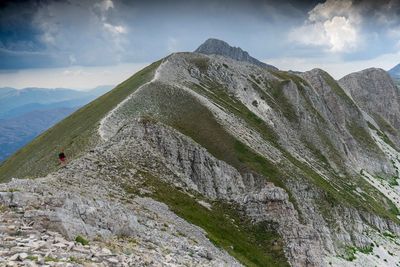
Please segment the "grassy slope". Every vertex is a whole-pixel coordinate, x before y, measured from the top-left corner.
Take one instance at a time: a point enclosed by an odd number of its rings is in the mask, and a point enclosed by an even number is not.
[[[23,178],[28,177],[37,177],[42,176],[58,168],[57,155],[59,152],[60,148],[64,148],[65,152],[69,159],[75,158],[94,144],[97,127],[100,120],[113,108],[141,85],[152,79],[155,70],[162,61],[158,61],[140,71],[108,93],[100,97],[77,111],[70,116],[63,120],[47,131],[39,136],[29,144],[18,151],[0,166],[0,182],[4,182],[13,177]]]
[[[265,176],[267,180],[272,181],[280,186],[284,186],[280,172],[272,163],[255,153],[226,132],[223,128],[215,119],[212,113],[195,98],[182,90],[171,87],[158,85],[139,92],[136,98],[129,103],[129,110],[120,110],[121,113],[131,112],[132,116],[149,116],[154,119],[164,122],[190,137],[203,146],[213,155],[237,168],[242,173],[251,171],[259,173]],[[209,212],[191,198],[171,187],[158,181],[153,187],[156,192],[155,197],[169,206],[173,211],[186,220],[203,228],[207,233],[209,238],[219,246],[225,249],[233,256],[248,266],[287,266],[286,260],[283,256],[282,248],[272,246],[273,241],[281,242],[279,236],[272,230],[265,231],[262,225],[251,226],[245,218],[239,218],[235,209],[226,209],[221,202],[213,208],[213,212]],[[236,226],[232,225],[230,218],[244,220]],[[265,244],[264,248],[260,248],[260,244]]]
[[[322,189],[326,197],[320,201],[322,212],[329,220],[331,216],[329,210],[339,204],[362,209],[373,212],[387,218],[396,219],[389,206],[387,209],[367,194],[366,197],[367,201],[363,201],[357,196],[353,194],[353,189],[342,183],[340,191],[305,164],[300,162],[285,152],[286,157],[297,167],[297,171],[285,171],[283,166],[276,166],[256,153],[227,133],[215,119],[210,111],[189,94],[182,90],[158,84],[159,88],[153,87],[141,92],[136,100],[132,100],[129,111],[134,115],[147,115],[168,124],[193,139],[204,147],[216,157],[230,164],[243,173],[249,171],[261,174],[269,181],[284,188],[288,174],[300,177],[300,175],[313,182],[318,188]],[[224,243],[217,243],[223,240],[218,237],[212,237],[217,233],[224,233],[224,230],[213,226],[214,221],[209,225],[204,225],[210,218],[206,216],[217,216],[219,210],[213,215],[204,215],[197,217],[199,210],[191,205],[197,205],[182,199],[183,196],[171,190],[159,191],[156,198],[168,204],[172,210],[182,217],[206,230],[211,240],[216,239],[216,243],[243,262],[250,260],[245,255],[238,255],[233,251],[229,251],[229,247]],[[267,141],[279,146],[277,138],[273,131],[260,119],[252,113],[238,101],[226,94],[224,89],[220,87],[211,88],[214,95],[192,84],[191,88],[224,107],[229,111],[245,120],[249,126],[258,131]],[[246,247],[243,252],[245,254],[257,247]],[[266,255],[280,252],[278,251],[265,250]],[[359,182],[360,187],[368,187],[368,184],[362,186]],[[226,244],[238,240],[233,239]],[[297,205],[292,197],[292,202]],[[195,213],[191,212],[195,208]],[[160,189],[158,184],[156,188]]]
[[[335,182],[335,186],[327,181],[305,164],[298,161],[278,145],[278,138],[267,125],[233,97],[229,96],[224,89],[215,84],[209,84],[209,86],[216,86],[211,89],[213,93],[191,84],[192,89],[224,107],[230,112],[243,119],[252,128],[258,131],[266,141],[270,142],[283,151],[289,161],[299,169],[295,171],[285,171],[286,166],[276,166],[256,153],[227,133],[215,119],[209,110],[198,102],[195,98],[179,89],[170,88],[162,85],[162,89],[155,87],[142,91],[138,98],[129,105],[132,115],[148,115],[165,123],[175,128],[184,134],[192,138],[207,149],[211,154],[233,166],[242,172],[252,171],[261,174],[278,186],[286,188],[288,174],[308,179],[330,196],[329,203],[324,203],[323,207],[340,204],[363,209],[397,221],[395,214],[390,211],[391,206],[382,195],[368,184],[359,180],[358,185],[373,196],[385,200],[380,203],[367,194],[364,201],[353,193],[353,188],[347,184],[347,179],[339,178],[332,172],[332,178]],[[296,205],[295,200],[291,198],[292,202]]]
[[[323,189],[327,201],[320,201],[321,212],[329,218],[329,210],[338,204],[350,205],[352,207],[374,212],[374,213],[398,222],[398,217],[399,211],[393,207],[395,205],[380,192],[359,176],[348,178],[349,177],[341,178],[329,168],[331,183],[327,181],[305,164],[300,162],[294,158],[288,153],[284,152],[287,158],[320,188]],[[306,108],[317,117],[322,126],[326,123],[323,117],[313,108],[311,103],[303,92],[305,89],[303,85],[310,86],[307,82],[300,77],[293,74],[281,71],[273,71],[274,76],[286,81],[291,80],[295,82],[306,103]],[[367,147],[371,150],[381,152],[365,129],[357,125],[346,125],[350,130],[350,132],[359,143]],[[322,74],[324,79],[333,90],[335,94],[342,98],[351,108],[356,108],[352,100],[348,97],[344,91],[328,73],[324,72]],[[318,129],[318,133],[326,146],[328,146],[328,150],[332,152],[331,159],[340,165],[343,160],[330,140],[322,130]],[[326,163],[327,159],[321,154],[319,150],[314,148],[312,144],[305,143],[309,148],[322,163]],[[364,200],[353,193],[357,186],[367,193],[363,194]]]
[[[219,201],[212,203],[212,209],[210,210],[204,207],[197,202],[195,198],[202,199],[198,194],[191,192],[195,197],[191,197],[185,193],[164,182],[160,182],[160,179],[154,177],[147,173],[142,173],[147,178],[145,184],[153,191],[151,197],[167,204],[174,213],[188,221],[200,227],[205,230],[209,239],[216,245],[222,248],[246,266],[289,266],[285,257],[283,250],[283,243],[280,236],[274,230],[276,226],[268,222],[253,224],[233,206]]]

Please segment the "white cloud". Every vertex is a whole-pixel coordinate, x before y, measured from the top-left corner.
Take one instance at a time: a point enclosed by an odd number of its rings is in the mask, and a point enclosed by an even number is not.
[[[110,0],[105,0],[98,3],[95,3],[93,7],[95,9],[93,10],[99,9],[99,16],[98,14],[99,19],[103,22],[103,26],[105,30],[114,35],[124,34],[127,33],[127,28],[121,25],[119,25],[109,22],[109,20],[107,14],[109,10],[114,9],[114,3]]]
[[[112,34],[116,35],[123,34],[127,33],[127,31],[126,27],[119,25],[113,25],[108,23],[104,23],[104,28]]]
[[[360,25],[362,20],[357,7],[355,9],[351,0],[327,0],[326,2],[316,5],[309,13],[308,19],[304,23],[304,24],[291,30],[289,34],[289,40],[293,42],[300,43],[305,45],[318,46],[324,47],[327,51],[334,52],[350,52],[357,48],[361,44]]]
[[[329,41],[331,51],[335,52],[339,52],[348,49],[354,49],[357,45],[358,40],[358,36],[357,31],[350,21],[350,20],[344,17],[335,16],[330,20],[324,21],[324,28]]]

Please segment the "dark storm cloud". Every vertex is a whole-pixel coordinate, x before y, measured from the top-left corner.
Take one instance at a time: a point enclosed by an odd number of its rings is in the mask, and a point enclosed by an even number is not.
[[[298,18],[305,14],[307,8],[315,4],[315,1],[152,1],[88,1],[71,0],[69,1],[10,1],[1,3],[0,16],[0,48],[1,68],[13,68],[66,66],[70,64],[91,65],[110,64],[127,61],[149,61],[154,60],[179,49],[193,49],[205,39],[211,36],[227,39],[227,41],[244,40],[248,39],[250,43],[254,43],[255,50],[265,47],[269,48],[274,46],[267,34],[274,28],[286,27],[294,18]],[[243,41],[235,42],[244,45]],[[267,45],[263,44],[262,40],[266,41]],[[261,42],[253,42],[257,39]]]
[[[362,1],[356,0],[328,1],[282,1],[272,0],[268,1],[252,0],[247,1],[231,0],[212,1],[176,0],[169,1],[87,0],[74,0],[64,1],[49,0],[45,1],[0,1],[0,69],[14,68],[49,67],[77,65],[91,66],[113,64],[124,62],[148,62],[156,60],[174,51],[193,50],[208,37],[217,37],[248,50],[256,57],[265,58],[288,56],[319,56],[333,52],[343,52],[348,60],[356,58],[365,58],[396,49],[395,44],[400,37],[399,22],[399,1]],[[348,2],[352,2],[350,10],[339,11],[344,14],[336,14],[334,10],[330,10],[332,2]],[[348,27],[351,34],[354,26],[354,38],[343,37],[343,42],[330,38],[342,33],[336,27]],[[317,32],[327,20],[330,28],[320,36]],[[310,14],[321,16],[320,21],[311,21]],[[327,10],[331,13],[327,18],[322,17]],[[343,17],[342,21],[332,19],[336,16]],[[296,29],[300,35],[296,37]],[[365,40],[369,43],[362,45]]]

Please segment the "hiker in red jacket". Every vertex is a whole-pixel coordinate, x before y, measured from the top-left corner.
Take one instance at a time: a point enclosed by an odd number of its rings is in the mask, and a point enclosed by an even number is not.
[[[66,157],[64,151],[64,149],[61,149],[61,151],[58,156],[59,158],[60,164],[62,165],[66,164]]]

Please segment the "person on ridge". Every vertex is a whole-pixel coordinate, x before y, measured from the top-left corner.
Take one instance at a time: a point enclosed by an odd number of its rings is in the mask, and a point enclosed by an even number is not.
[[[59,158],[60,164],[64,165],[65,163],[66,165],[66,157],[64,151],[64,149],[61,149],[61,151],[58,156]]]

